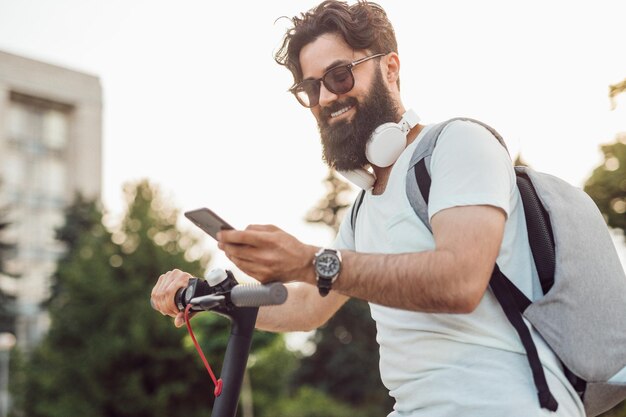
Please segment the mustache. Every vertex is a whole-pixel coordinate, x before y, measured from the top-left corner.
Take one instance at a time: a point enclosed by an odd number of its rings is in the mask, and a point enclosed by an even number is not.
[[[320,113],[322,120],[327,120],[331,118],[331,114],[339,110],[349,106],[354,106],[358,105],[357,99],[353,97],[349,97],[342,101],[336,101],[332,103],[325,107],[321,108]]]

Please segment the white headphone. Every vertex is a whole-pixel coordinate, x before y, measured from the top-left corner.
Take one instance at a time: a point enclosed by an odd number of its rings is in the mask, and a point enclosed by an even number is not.
[[[419,123],[420,119],[418,115],[411,109],[404,113],[399,123],[390,122],[383,124],[375,129],[367,143],[365,152],[367,160],[373,165],[380,167],[387,167],[393,164],[405,149],[407,142],[407,135],[411,129]],[[376,179],[375,174],[371,171],[362,168],[349,171],[337,171],[343,176],[351,182],[363,189],[368,190],[372,188]]]

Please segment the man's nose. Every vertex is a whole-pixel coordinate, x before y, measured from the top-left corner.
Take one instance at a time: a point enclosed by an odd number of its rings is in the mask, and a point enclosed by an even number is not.
[[[319,106],[324,107],[338,98],[338,95],[328,90],[323,83],[321,83],[320,87]]]

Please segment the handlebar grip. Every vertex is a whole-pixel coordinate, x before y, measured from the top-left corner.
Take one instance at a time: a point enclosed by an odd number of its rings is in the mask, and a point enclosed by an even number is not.
[[[182,302],[182,297],[186,288],[182,288],[178,290],[177,291],[175,295],[175,302],[177,306],[180,306]],[[150,299],[150,304],[151,308],[158,311],[152,299]],[[179,311],[184,311],[184,306],[182,310]],[[186,307],[186,302],[185,305]]]
[[[278,305],[284,303],[288,294],[287,289],[282,283],[277,282],[263,285],[257,284],[241,284],[232,288],[230,296],[232,302],[235,306],[242,307],[257,307],[267,305]]]
[[[192,291],[189,297],[186,297],[186,292],[190,287],[179,288],[176,293],[174,297],[174,302],[180,312],[184,311],[188,303],[188,298],[192,296],[195,295],[199,297],[211,293],[208,284],[204,281],[200,281],[196,278],[191,278],[191,280],[197,280],[192,284],[193,286]],[[150,306],[155,310],[157,310],[152,299],[150,299]]]

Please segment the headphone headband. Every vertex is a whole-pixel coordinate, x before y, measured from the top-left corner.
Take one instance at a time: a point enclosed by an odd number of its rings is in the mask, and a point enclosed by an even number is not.
[[[420,122],[420,118],[411,108],[404,113],[400,122],[402,126],[402,131],[406,134],[414,127]]]

